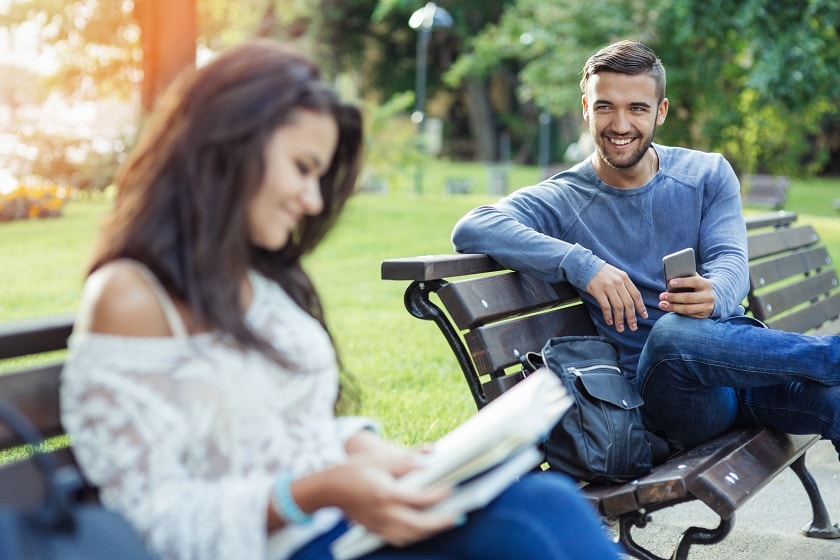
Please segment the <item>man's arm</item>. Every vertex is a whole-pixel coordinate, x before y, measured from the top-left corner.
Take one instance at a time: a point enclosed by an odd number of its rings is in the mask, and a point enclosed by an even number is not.
[[[626,326],[633,330],[637,330],[637,316],[647,318],[647,312],[641,294],[625,272],[606,263],[584,247],[561,240],[563,225],[561,215],[575,215],[572,211],[564,212],[564,202],[552,187],[538,186],[523,189],[493,205],[482,206],[470,212],[456,224],[451,237],[456,251],[488,254],[507,267],[550,282],[567,281],[579,290],[592,296],[599,306],[606,324],[615,327],[620,333]]]
[[[718,165],[707,178],[704,190],[704,204],[698,240],[701,265],[700,276],[673,280],[674,286],[691,288],[693,292],[676,293],[664,291],[660,296],[660,309],[696,317],[726,318],[742,311],[741,304],[749,289],[749,279],[746,228],[742,212],[739,181],[728,162],[721,156],[718,160]]]
[[[589,250],[562,240],[562,211],[557,207],[563,204],[550,187],[539,185],[520,190],[494,204],[479,207],[471,211],[460,220],[453,229],[452,240],[455,250],[459,252],[488,254],[507,267],[550,282],[567,281],[582,290],[604,263]]]

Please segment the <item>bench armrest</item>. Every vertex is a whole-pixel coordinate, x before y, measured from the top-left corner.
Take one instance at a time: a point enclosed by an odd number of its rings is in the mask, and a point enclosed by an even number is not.
[[[381,266],[381,279],[386,280],[396,280],[427,281],[504,270],[506,269],[485,254],[441,254],[402,258],[386,259]]]

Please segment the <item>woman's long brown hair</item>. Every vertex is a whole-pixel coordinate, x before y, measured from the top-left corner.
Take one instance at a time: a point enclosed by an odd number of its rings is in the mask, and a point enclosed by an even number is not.
[[[277,43],[263,40],[247,43],[226,51],[202,68],[182,74],[163,95],[129,158],[116,174],[117,195],[115,206],[101,233],[90,272],[117,258],[130,258],[145,264],[157,277],[169,293],[187,305],[192,319],[203,327],[229,333],[241,346],[256,348],[284,363],[284,357],[244,323],[240,297],[241,280],[249,269],[254,269],[280,284],[301,307],[326,326],[319,296],[299,261],[327,234],[353,191],[361,166],[362,122],[358,108],[340,102],[335,93],[322,81],[318,70],[308,59]],[[320,185],[325,208],[319,216],[305,216],[282,251],[266,251],[250,244],[246,227],[246,207],[261,185],[266,166],[264,149],[272,134],[303,108],[333,116],[338,126],[339,136],[335,155]]]

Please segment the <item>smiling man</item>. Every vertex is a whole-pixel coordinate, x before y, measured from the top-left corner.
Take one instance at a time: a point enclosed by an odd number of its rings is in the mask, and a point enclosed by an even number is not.
[[[656,128],[665,122],[668,110],[665,69],[653,50],[635,41],[619,41],[596,52],[584,65],[581,83],[583,117],[595,142],[596,151],[579,164],[537,185],[523,188],[494,204],[474,209],[456,224],[452,238],[457,251],[488,254],[505,266],[551,282],[568,281],[579,293],[599,333],[617,345],[625,375],[635,383],[645,400],[645,420],[650,431],[664,433],[673,449],[694,445],[746,420],[791,433],[820,434],[840,449],[840,336],[809,336],[772,330],[745,314],[741,304],[748,291],[746,228],[741,211],[740,184],[731,166],[721,155],[653,143]],[[689,247],[695,251],[697,275],[671,280],[666,291],[661,257]]]

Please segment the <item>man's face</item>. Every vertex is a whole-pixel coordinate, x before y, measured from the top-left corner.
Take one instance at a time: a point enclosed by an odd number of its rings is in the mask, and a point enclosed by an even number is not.
[[[586,84],[586,91],[582,98],[584,116],[596,145],[600,163],[604,163],[620,173],[624,170],[631,170],[641,162],[652,142],[657,125],[664,123],[668,105],[667,98],[658,104],[655,80],[647,74],[631,75],[609,72],[592,75]]]

